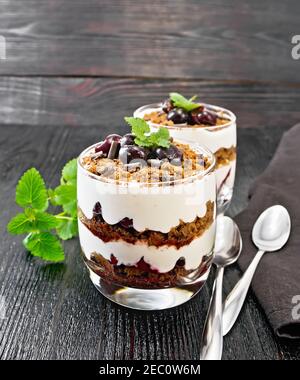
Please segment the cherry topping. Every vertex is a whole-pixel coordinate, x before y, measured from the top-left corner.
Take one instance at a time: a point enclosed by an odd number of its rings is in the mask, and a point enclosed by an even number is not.
[[[188,113],[181,108],[175,108],[170,111],[167,116],[167,119],[173,121],[175,125],[176,124],[182,124],[187,122],[188,120]]]
[[[146,161],[148,153],[148,150],[142,147],[137,146],[133,145],[128,145],[130,146],[125,146],[121,147],[119,154],[119,159],[125,164],[127,164],[136,159],[139,160]]]
[[[169,113],[173,108],[173,104],[170,98],[166,99],[162,104],[162,109],[165,113]]]
[[[162,160],[167,159],[168,161],[172,161],[176,159],[178,159],[181,161],[183,157],[183,153],[174,145],[172,145],[168,148],[164,148],[160,147],[155,149],[154,155],[156,159]]]
[[[103,154],[107,155],[110,149],[111,144],[106,140],[105,140],[97,146],[95,148],[95,153],[102,152],[103,152]]]
[[[96,145],[95,152],[96,153],[97,153],[101,151],[105,154],[107,155],[110,149],[111,145],[113,141],[120,142],[121,138],[121,136],[117,134],[111,134],[106,137],[104,141],[97,146]]]
[[[208,111],[203,111],[198,113],[197,113],[194,118],[195,121],[197,121],[197,124],[201,124],[213,126],[216,125],[217,121],[217,116],[214,112]]]
[[[122,137],[123,136],[121,136],[117,134],[110,134],[112,135],[108,135],[105,140],[109,142],[111,145],[112,141],[120,142],[120,141]]]
[[[131,133],[127,133],[129,134],[125,134],[120,141],[121,147],[127,145],[135,145],[135,136]]]

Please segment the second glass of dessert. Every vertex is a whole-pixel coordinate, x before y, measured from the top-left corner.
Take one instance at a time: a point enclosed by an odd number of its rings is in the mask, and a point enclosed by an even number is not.
[[[230,203],[232,197],[236,170],[236,148],[237,144],[236,117],[232,112],[224,108],[208,104],[196,102],[196,96],[190,99],[186,98],[180,94],[176,93],[170,93],[170,97],[161,103],[145,105],[135,111],[134,116],[146,120],[153,131],[163,126],[167,127],[172,137],[178,140],[186,139],[207,147],[214,153],[216,160],[217,195],[218,209],[218,213],[224,213]]]
[[[125,118],[132,128],[132,132],[124,136],[114,135],[107,136],[105,140],[86,149],[78,158],[78,200],[79,234],[84,260],[88,268],[92,282],[101,293],[114,302],[132,308],[146,310],[166,309],[186,302],[200,290],[208,276],[212,262],[216,222],[216,181],[214,169],[215,159],[212,153],[198,144],[173,140],[170,136],[167,128],[161,128],[151,134],[149,125],[143,119]]]

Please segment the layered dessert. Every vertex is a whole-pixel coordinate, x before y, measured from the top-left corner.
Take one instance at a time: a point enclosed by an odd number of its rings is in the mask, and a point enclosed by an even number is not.
[[[179,140],[183,139],[192,141],[209,148],[215,154],[216,160],[216,171],[218,198],[218,202],[223,209],[230,201],[234,184],[236,165],[236,147],[237,143],[236,130],[236,118],[232,112],[223,108],[198,102],[195,97],[188,99],[177,93],[170,93],[169,98],[161,103],[147,105],[140,108],[135,111],[134,116],[142,118],[148,123],[152,130],[156,130],[163,126],[168,129],[172,137]]]
[[[215,158],[207,149],[174,140],[170,136],[167,128],[160,128],[153,133],[145,120],[136,118],[125,118],[132,128],[132,133],[121,136],[115,134],[107,136],[105,140],[88,148],[80,155],[78,163],[78,208],[80,241],[86,264],[90,271],[92,280],[97,287],[98,282],[105,282],[106,286],[112,286],[140,289],[163,289],[175,287],[183,287],[203,282],[207,277],[211,264],[215,235],[216,197],[216,184],[214,168]]]

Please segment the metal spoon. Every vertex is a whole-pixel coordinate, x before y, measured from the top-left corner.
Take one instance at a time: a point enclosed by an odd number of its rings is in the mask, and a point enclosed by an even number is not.
[[[201,360],[220,360],[222,356],[223,344],[222,321],[222,313],[223,309],[222,300],[222,286],[224,270],[225,267],[235,262],[239,257],[242,247],[242,242],[240,232],[235,222],[229,217],[220,215],[217,219],[217,228],[215,246],[214,252],[215,252],[214,264],[217,266],[216,277],[213,288],[212,295],[206,320],[202,337],[202,340],[200,356]]]
[[[251,263],[237,284],[225,300],[223,314],[223,335],[225,336],[230,330],[234,324],[242,308],[250,285],[256,269],[265,252],[273,252],[282,248],[286,243],[289,237],[291,228],[291,221],[288,211],[282,206],[276,205],[267,209],[260,215],[255,224],[252,233],[252,239],[254,243],[259,250]]]

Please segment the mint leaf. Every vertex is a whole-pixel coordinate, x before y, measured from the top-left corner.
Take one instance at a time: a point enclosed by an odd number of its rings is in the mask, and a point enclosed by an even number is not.
[[[47,209],[48,203],[47,196],[47,192],[44,181],[39,172],[34,168],[32,168],[26,171],[19,181],[16,190],[16,202],[19,206],[24,207],[32,207],[36,209],[43,210]]]
[[[46,261],[59,262],[64,260],[64,254],[62,246],[57,237],[48,232],[44,232],[42,233],[37,233],[29,235],[23,242],[26,249],[31,252],[33,256],[39,257]]]
[[[135,142],[138,146],[151,148],[153,145],[153,143],[151,139],[150,138],[148,139],[143,139],[135,138]]]
[[[150,128],[148,124],[144,119],[140,118],[129,117],[125,117],[125,121],[131,126],[132,130],[132,132],[138,139],[143,140],[145,139],[145,134],[150,133]]]
[[[74,216],[77,214],[77,190],[75,185],[59,185],[55,190],[55,195],[54,199],[56,203],[57,204],[62,206],[64,211]]]
[[[59,222],[59,224],[56,230],[59,237],[63,240],[67,240],[72,238],[73,237],[78,235],[78,226],[77,219],[75,218],[72,219],[68,218],[65,219],[61,219]]]
[[[21,213],[12,218],[7,227],[8,232],[12,234],[21,234],[28,233],[32,231],[32,223],[24,213]]]
[[[182,108],[186,111],[189,112],[194,110],[200,107],[202,105],[198,103],[193,103],[196,98],[196,96],[191,97],[193,98],[188,99],[186,98],[182,95],[178,93],[174,92],[169,94],[171,100],[175,107]]]
[[[72,159],[74,160],[69,161],[64,167],[62,171],[62,175],[61,182],[75,185],[77,180],[77,159]]]
[[[48,196],[50,203],[54,206],[58,206],[57,202],[56,204],[55,195],[55,190],[51,189],[46,190],[48,191]]]
[[[18,183],[16,190],[16,200],[17,204],[24,208],[24,212],[17,215],[8,223],[7,230],[12,234],[28,234],[23,243],[27,250],[33,255],[45,260],[55,262],[61,261],[65,258],[62,246],[58,237],[51,233],[53,229],[61,239],[66,240],[78,234],[77,219],[77,160],[73,159],[65,165],[62,171],[61,184],[55,190],[51,189],[47,190],[43,179],[38,171],[34,168],[30,169],[24,173]],[[48,208],[48,200],[55,206],[61,206],[64,211],[57,215],[50,214],[44,211]]]
[[[155,143],[155,145],[156,145],[167,148],[170,146],[170,137],[169,130],[166,128],[160,128],[158,131],[151,136]]]
[[[9,233],[14,234],[20,234],[50,230],[54,228],[58,225],[58,221],[55,216],[52,215],[45,212],[37,211],[29,208],[24,210],[24,213],[21,213],[12,218],[7,227]]]
[[[48,231],[57,227],[58,223],[58,221],[55,216],[45,212],[36,211],[33,215],[34,219],[33,223],[35,232],[36,231]],[[28,215],[28,211],[26,209],[24,213]],[[34,210],[29,209],[30,213]]]
[[[167,128],[161,128],[156,132],[150,133],[150,128],[148,124],[144,119],[131,117],[125,117],[125,121],[130,125],[132,129],[132,133],[136,136],[135,141],[136,144],[143,147],[155,147],[159,146],[164,147],[170,147],[170,136],[169,132]]]

